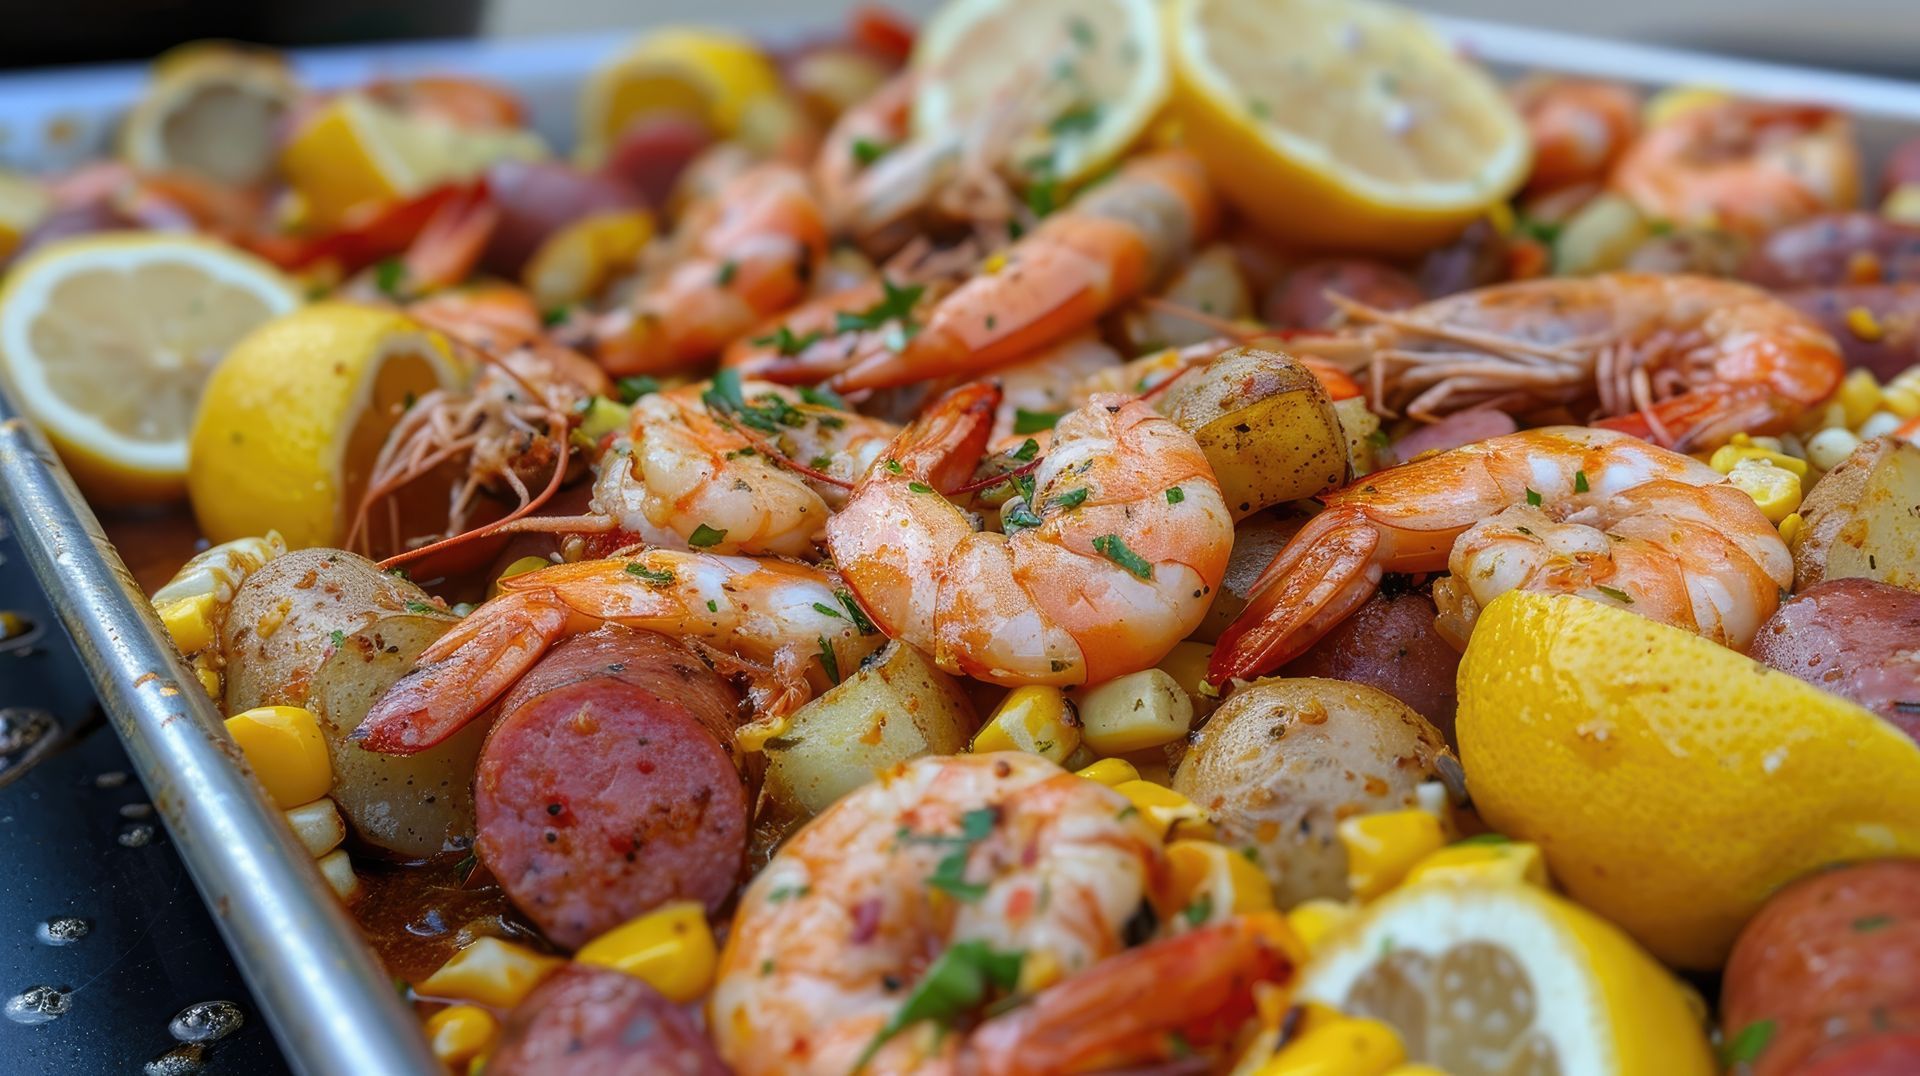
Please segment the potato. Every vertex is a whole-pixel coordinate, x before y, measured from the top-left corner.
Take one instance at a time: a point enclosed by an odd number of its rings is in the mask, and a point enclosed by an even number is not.
[[[1740,1052],[1753,1076],[1811,1073],[1915,1072],[1911,1066],[1920,1056],[1920,940],[1920,860],[1896,859],[1853,864],[1803,878],[1776,893],[1741,931],[1726,966],[1721,997],[1725,1042],[1750,1044]],[[1836,1063],[1841,1056],[1857,1061],[1888,1045],[1888,1040],[1904,1040],[1906,1050],[1895,1055],[1909,1064],[1847,1067]]]
[[[1920,743],[1920,592],[1860,578],[1828,579],[1785,602],[1758,632],[1749,655],[1772,667],[1851,700],[1881,716]]]
[[[1348,894],[1346,851],[1335,835],[1338,822],[1355,815],[1416,806],[1415,787],[1434,776],[1437,759],[1449,753],[1438,730],[1400,702],[1372,687],[1316,678],[1256,680],[1230,695],[1200,732],[1174,775],[1173,787],[1210,813],[1224,845],[1250,849],[1275,888],[1275,900],[1283,909],[1314,897],[1345,898]]]
[[[227,660],[225,705],[230,713],[272,703],[306,706],[320,719],[334,771],[332,795],[356,833],[369,843],[410,859],[434,854],[473,832],[472,781],[474,763],[486,732],[486,721],[477,722],[444,744],[409,757],[370,754],[347,739],[375,700],[412,667],[415,657],[456,622],[415,585],[381,571],[363,557],[335,550],[309,549],[279,557],[249,577],[236,594],[222,632],[222,651]]]
[[[1279,552],[1306,521],[1303,516],[1273,512],[1241,520],[1235,525],[1235,536],[1226,571],[1201,624],[1189,638],[1213,644],[1245,608],[1253,585]]]
[[[1885,436],[1864,441],[1851,456],[1817,482],[1807,494],[1800,510],[1804,523],[1793,544],[1796,590],[1804,590],[1828,578],[1862,577],[1920,590],[1920,447]]]
[[[765,743],[767,792],[781,805],[808,815],[818,813],[844,794],[871,781],[876,773],[901,762],[928,754],[950,754],[964,750],[979,723],[967,696],[953,680],[913,647],[894,641],[841,683],[797,711],[787,731]]]
[[[1155,403],[1158,410],[1193,435],[1212,466],[1230,513],[1238,520],[1273,504],[1307,497],[1343,482],[1348,475],[1347,440],[1328,394],[1313,373],[1288,354],[1242,346],[1223,353],[1198,372],[1178,381]]]

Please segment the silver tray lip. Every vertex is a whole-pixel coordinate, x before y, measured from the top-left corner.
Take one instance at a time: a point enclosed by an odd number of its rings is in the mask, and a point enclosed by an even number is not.
[[[104,706],[292,1068],[316,1076],[402,1076],[439,1071],[415,1019],[283,820],[254,783],[212,700],[193,689],[194,679],[61,463],[0,385],[0,504],[83,661]],[[1920,132],[1920,84],[1739,59],[1470,19],[1429,16],[1437,30],[1492,67],[1614,78],[1647,85],[1702,84],[1752,96],[1824,103],[1852,112],[1871,143]],[[505,41],[430,42],[292,50],[301,77],[319,87],[347,85],[378,74],[425,69],[493,77],[527,94],[535,126],[557,144],[567,144],[572,129],[571,94],[582,73],[617,50],[636,29]],[[106,150],[116,116],[138,94],[143,65],[119,64],[0,75],[0,113],[9,136],[0,141],[0,166],[62,168]],[[739,28],[762,39],[781,40],[804,32],[805,22],[774,19]]]

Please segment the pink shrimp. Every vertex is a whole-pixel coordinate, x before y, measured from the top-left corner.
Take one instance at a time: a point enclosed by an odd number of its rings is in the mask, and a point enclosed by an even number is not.
[[[1525,79],[1511,92],[1532,136],[1535,156],[1527,187],[1537,193],[1603,180],[1609,169],[1639,131],[1640,102],[1634,91],[1622,84],[1598,80],[1547,77]]]

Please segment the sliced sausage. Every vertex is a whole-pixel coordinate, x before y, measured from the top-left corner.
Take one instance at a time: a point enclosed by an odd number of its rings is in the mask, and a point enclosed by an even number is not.
[[[1454,413],[1432,424],[1419,426],[1393,443],[1393,460],[1403,463],[1425,452],[1442,452],[1517,431],[1518,425],[1512,417],[1501,411],[1483,408]]]
[[[543,983],[515,1008],[506,1022],[500,1044],[486,1064],[487,1076],[726,1076],[729,1070],[691,1018],[642,980],[617,971],[575,964]]]
[[[1758,632],[1750,656],[1778,670],[1849,699],[1883,717],[1920,743],[1920,593],[1861,577],[1824,580],[1783,604]]]
[[[1920,227],[1895,221],[1871,212],[1828,213],[1781,229],[1767,236],[1749,255],[1738,275],[1768,289],[1920,281]]]
[[[610,627],[556,645],[505,697],[476,770],[477,851],[514,903],[556,943],[571,948],[670,899],[700,899],[712,912],[730,897],[741,870],[749,824],[750,784],[732,755],[736,694],[721,678],[677,642],[654,633]]]
[[[1920,360],[1920,283],[1891,283],[1796,289],[1780,293],[1780,297],[1817,320],[1838,343],[1849,367],[1866,367],[1883,383]]]
[[[1349,258],[1312,261],[1290,272],[1266,296],[1262,304],[1262,316],[1268,323],[1281,328],[1322,329],[1337,321],[1342,311],[1327,297],[1329,292],[1383,310],[1400,310],[1423,302],[1426,296],[1412,277],[1389,265],[1365,259]]]
[[[1435,631],[1435,605],[1424,593],[1404,592],[1396,595],[1376,594],[1310,648],[1275,674],[1290,677],[1320,677],[1368,685],[1390,694],[1430,722],[1450,744],[1455,743],[1456,675],[1461,655]]]

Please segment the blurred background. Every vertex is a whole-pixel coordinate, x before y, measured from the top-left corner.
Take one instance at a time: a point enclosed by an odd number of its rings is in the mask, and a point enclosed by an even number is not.
[[[316,44],[363,40],[481,35],[516,36],[625,29],[672,20],[801,22],[828,19],[855,5],[854,0],[503,0],[327,0],[74,0],[53,4],[8,3],[8,33],[0,41],[0,68],[148,56],[175,42],[219,35],[277,44]],[[1521,0],[1412,0],[1415,6],[1442,13],[1500,20],[1624,39],[1920,79],[1920,19],[1915,19],[1916,0],[1837,0],[1813,5],[1801,0],[1607,0],[1600,2]],[[890,6],[917,15],[933,7],[936,0],[897,0]]]

